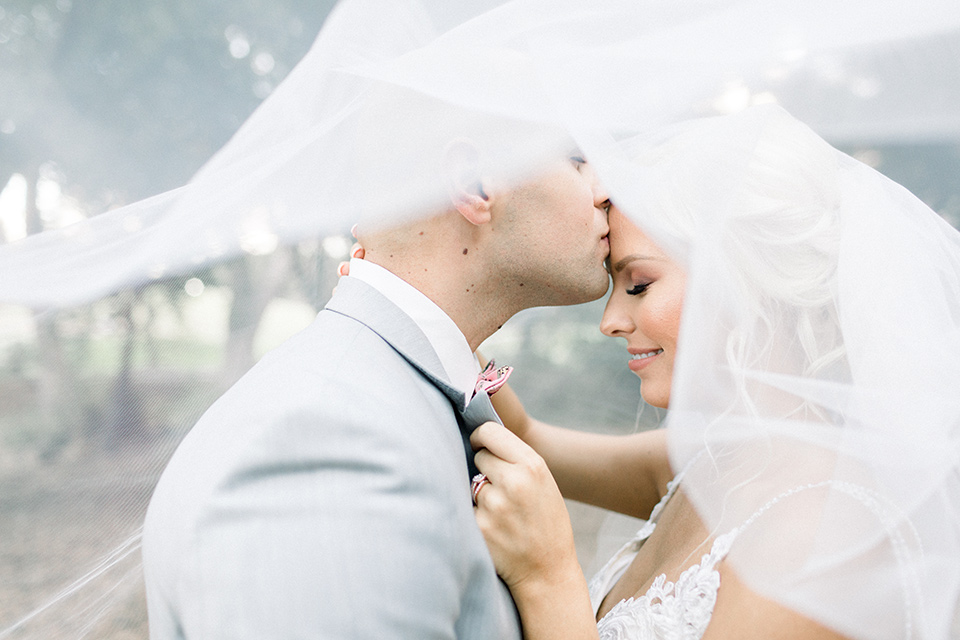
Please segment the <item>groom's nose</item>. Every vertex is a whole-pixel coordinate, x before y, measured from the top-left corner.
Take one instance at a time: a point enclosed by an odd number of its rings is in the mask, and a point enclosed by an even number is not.
[[[590,186],[593,196],[594,206],[597,208],[606,209],[609,205],[609,197],[606,189],[600,180],[592,165],[587,162],[581,168],[581,173],[587,181]]]

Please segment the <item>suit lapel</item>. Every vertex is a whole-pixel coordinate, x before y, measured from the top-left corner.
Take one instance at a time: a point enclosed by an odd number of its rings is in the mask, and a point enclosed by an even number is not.
[[[461,432],[464,440],[464,447],[468,453],[467,460],[469,473],[471,478],[479,472],[474,463],[472,446],[469,441],[469,437],[475,429],[485,422],[490,421],[502,423],[493,406],[487,393],[481,391],[472,399],[464,412],[459,416]]]
[[[374,288],[363,282],[354,278],[345,277],[339,280],[336,293],[326,305],[326,309],[349,317],[363,324],[379,335],[413,365],[433,380],[440,382],[452,392],[457,393],[447,381],[447,376],[440,360],[426,336],[411,318]]]
[[[406,360],[446,396],[454,407],[464,446],[470,476],[476,473],[469,437],[473,430],[485,421],[500,421],[486,393],[479,393],[464,411],[464,394],[451,386],[440,360],[426,336],[413,320],[374,288],[355,278],[346,277],[339,280],[336,293],[326,306],[326,310],[349,317],[363,324],[379,335]]]

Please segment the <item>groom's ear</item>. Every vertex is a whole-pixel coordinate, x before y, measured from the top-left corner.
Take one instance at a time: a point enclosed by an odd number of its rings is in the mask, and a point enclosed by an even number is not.
[[[484,185],[485,181],[481,173],[481,154],[475,143],[466,139],[458,139],[448,145],[444,155],[444,168],[449,194],[454,208],[471,224],[480,225],[488,223],[491,218],[491,202]]]

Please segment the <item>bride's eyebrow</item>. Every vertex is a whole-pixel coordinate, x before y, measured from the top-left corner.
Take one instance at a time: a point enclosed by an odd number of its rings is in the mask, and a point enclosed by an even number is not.
[[[640,260],[652,260],[654,261],[662,259],[656,256],[640,254],[631,254],[617,261],[612,267],[612,272],[616,273],[623,270],[630,262]]]

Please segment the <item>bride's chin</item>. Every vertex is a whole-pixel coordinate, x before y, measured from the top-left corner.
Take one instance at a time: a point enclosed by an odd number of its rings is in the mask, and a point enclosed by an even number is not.
[[[669,390],[664,391],[658,388],[654,389],[650,388],[649,391],[645,392],[643,383],[641,383],[641,396],[645,403],[651,406],[662,409],[667,409],[669,404]],[[648,382],[648,388],[653,386]]]

